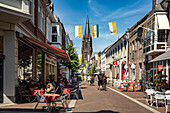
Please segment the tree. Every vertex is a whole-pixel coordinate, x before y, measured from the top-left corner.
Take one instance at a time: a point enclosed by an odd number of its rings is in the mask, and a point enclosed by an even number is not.
[[[25,68],[29,66],[31,63],[31,58],[29,57],[28,57],[18,60],[18,65],[23,68],[24,72],[23,70],[24,74],[23,72],[24,78],[25,81]]]
[[[66,49],[70,58],[71,61],[63,61],[63,65],[67,67],[68,67],[69,71],[69,77],[70,75],[70,70],[72,70],[72,75],[73,77],[73,73],[77,71],[80,67],[78,56],[76,49],[75,51],[76,48],[74,46],[72,41],[71,40],[71,44],[67,44]]]
[[[37,59],[38,67],[38,71],[41,72],[42,66],[42,54],[38,54],[38,61]]]
[[[97,71],[96,70],[96,66],[94,64],[92,68],[92,73],[96,73]]]

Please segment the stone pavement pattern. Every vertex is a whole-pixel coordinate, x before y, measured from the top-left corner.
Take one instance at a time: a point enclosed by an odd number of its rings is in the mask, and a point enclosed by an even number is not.
[[[75,113],[110,113],[150,113],[152,112],[148,110],[139,105],[124,97],[108,89],[107,91],[101,91],[97,90],[97,86],[90,86],[86,83],[82,83],[81,87],[81,91],[83,99],[81,100],[77,100],[75,108],[73,111]],[[130,91],[129,93],[131,93]],[[137,95],[136,97],[138,97]]]

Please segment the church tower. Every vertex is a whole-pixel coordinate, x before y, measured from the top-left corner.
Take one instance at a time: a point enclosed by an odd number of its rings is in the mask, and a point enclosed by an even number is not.
[[[91,55],[93,51],[92,44],[92,38],[90,32],[89,19],[87,14],[86,27],[85,28],[85,32],[83,36],[82,43],[82,64],[86,65],[85,64],[85,60],[87,60],[87,55]]]

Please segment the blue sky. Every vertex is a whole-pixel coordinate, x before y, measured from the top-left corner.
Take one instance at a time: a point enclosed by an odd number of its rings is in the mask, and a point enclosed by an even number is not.
[[[96,52],[101,51],[108,46],[112,44],[127,31],[127,29],[131,27],[147,13],[151,10],[152,6],[152,0],[52,0],[53,3],[54,1],[54,10],[55,14],[59,17],[61,22],[63,23],[65,28],[74,44],[77,49],[78,54],[81,54],[81,50],[82,38],[81,39],[75,38],[75,32],[74,34],[75,25],[83,25],[82,35],[82,37],[85,31],[85,29],[84,31],[86,20],[87,15],[87,11],[88,9],[89,20],[91,25],[94,24],[99,24],[99,38],[92,39],[93,41],[93,52]],[[108,22],[113,22],[111,21],[116,21],[117,27],[117,34],[115,35],[110,35],[109,26],[108,27]]]

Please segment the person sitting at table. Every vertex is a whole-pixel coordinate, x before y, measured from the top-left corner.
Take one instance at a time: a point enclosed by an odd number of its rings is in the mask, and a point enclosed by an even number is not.
[[[59,86],[64,87],[65,87],[65,83],[63,79],[60,79],[59,84]]]
[[[38,90],[42,90],[43,88],[43,86],[41,82],[39,81],[38,81],[36,86],[34,87],[38,87]]]
[[[48,94],[54,93],[55,89],[52,84],[53,83],[48,83],[46,86],[45,92]]]
[[[31,90],[35,90],[39,88],[36,86],[34,81],[32,79],[28,85],[27,84],[27,89]]]

